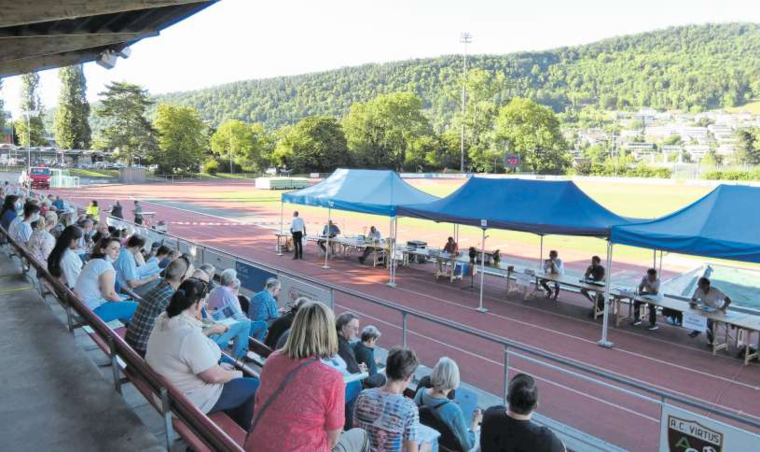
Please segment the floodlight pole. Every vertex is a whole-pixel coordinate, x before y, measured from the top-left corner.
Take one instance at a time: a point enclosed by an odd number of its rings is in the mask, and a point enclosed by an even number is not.
[[[460,145],[461,149],[460,172],[464,172],[465,168],[464,164],[465,152],[464,139],[465,141],[465,124],[466,102],[466,87],[467,65],[467,47],[472,41],[472,35],[464,31],[460,36],[460,43],[464,44],[463,65],[462,93],[461,98],[462,117],[461,130],[461,136]]]

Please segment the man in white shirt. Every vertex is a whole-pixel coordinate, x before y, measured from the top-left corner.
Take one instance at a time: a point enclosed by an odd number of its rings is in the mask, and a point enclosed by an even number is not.
[[[305,222],[303,220],[299,215],[298,211],[293,212],[293,218],[291,222],[290,231],[292,235],[293,239],[294,247],[294,254],[293,259],[303,259],[303,246],[302,244],[303,238],[306,234]]]
[[[690,305],[693,308],[702,305],[714,308],[725,312],[732,301],[732,300],[720,290],[711,286],[710,279],[703,277],[698,280],[698,287],[691,300]],[[707,319],[707,333],[708,345],[712,346],[713,336],[713,320]],[[695,330],[688,335],[692,338],[696,338],[701,332]]]
[[[369,232],[367,236],[367,241],[372,244],[376,244],[382,241],[382,235],[379,230],[376,229],[375,226],[371,226]],[[359,258],[360,263],[364,263],[367,258],[376,248],[372,246],[366,246],[363,253]]]
[[[555,250],[551,250],[549,254],[549,259],[545,260],[543,264],[543,269],[544,273],[554,276],[561,276],[564,272],[563,262],[558,256],[558,252]],[[557,300],[560,290],[560,283],[556,281],[553,282],[554,290],[551,289],[548,284],[549,280],[543,279],[539,283],[545,291],[547,298],[552,298],[552,293],[554,293],[553,299]]]
[[[638,287],[638,293],[641,295],[658,295],[660,288],[660,280],[657,274],[657,270],[653,268],[650,268],[642,279]],[[656,322],[657,318],[657,307],[649,302],[649,330],[652,331],[659,329]],[[634,320],[632,324],[636,326],[641,324],[640,312],[641,306],[646,303],[640,301],[634,301]]]

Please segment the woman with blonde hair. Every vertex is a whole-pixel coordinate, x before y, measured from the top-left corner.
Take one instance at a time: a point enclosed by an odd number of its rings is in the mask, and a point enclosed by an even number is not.
[[[248,451],[272,452],[285,450],[295,452],[364,451],[368,448],[366,432],[356,429],[341,434],[344,425],[345,387],[342,374],[325,362],[337,355],[338,347],[334,316],[327,306],[319,302],[310,302],[300,306],[294,320],[287,340],[283,348],[272,353],[267,359],[261,373],[261,383],[256,396],[254,418],[244,447]]]
[[[56,226],[58,219],[57,214],[52,211],[48,211],[36,221],[34,230],[26,246],[30,252],[37,260],[41,264],[46,267],[48,257],[52,251],[56,244],[56,240],[50,231]]]

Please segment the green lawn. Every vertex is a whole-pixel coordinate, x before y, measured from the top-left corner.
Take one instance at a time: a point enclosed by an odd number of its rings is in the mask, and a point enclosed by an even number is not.
[[[755,115],[760,115],[760,100],[755,100],[753,101],[741,106],[735,107],[730,107],[725,109],[730,113],[735,113],[746,112],[751,113]]]
[[[119,178],[119,170],[93,169],[81,169],[75,168],[69,170],[72,176],[76,176],[90,178]]]

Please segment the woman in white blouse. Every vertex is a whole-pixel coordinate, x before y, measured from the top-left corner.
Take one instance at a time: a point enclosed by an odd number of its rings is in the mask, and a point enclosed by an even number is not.
[[[47,267],[51,275],[59,279],[70,288],[74,288],[77,279],[83,267],[83,263],[79,255],[74,252],[83,233],[81,229],[77,225],[66,226],[58,239],[55,246],[47,258]]]
[[[50,231],[56,226],[58,218],[55,212],[49,211],[37,221],[36,226],[27,244],[27,247],[31,254],[42,264],[46,266],[48,257],[56,245],[56,241]]]

